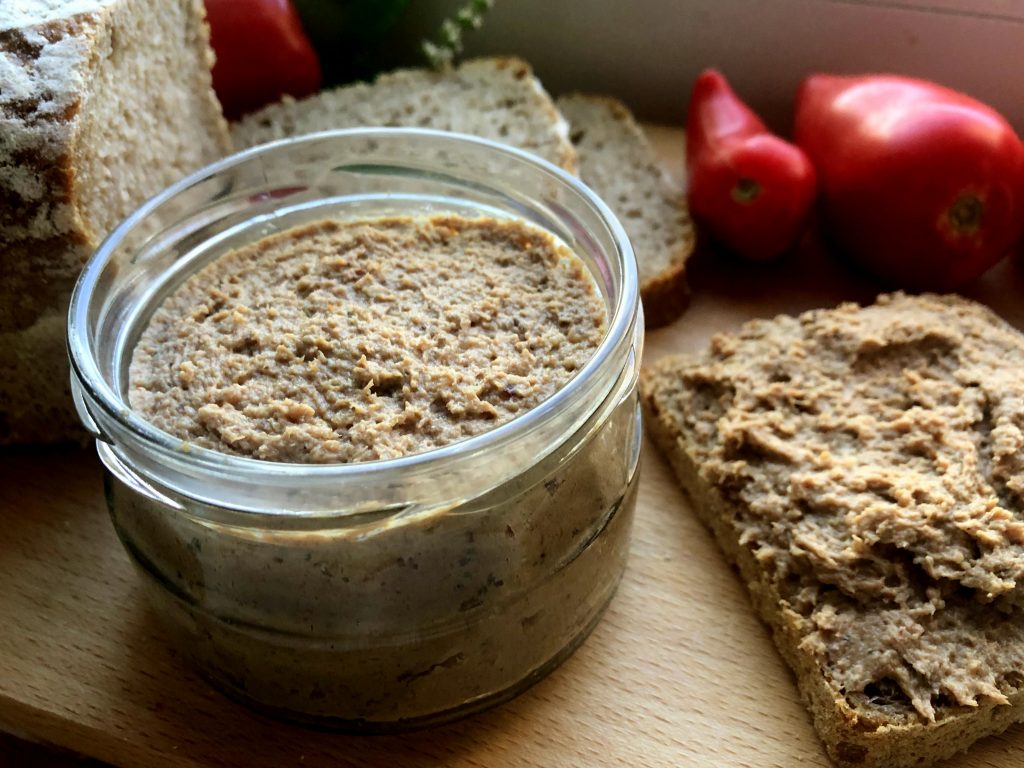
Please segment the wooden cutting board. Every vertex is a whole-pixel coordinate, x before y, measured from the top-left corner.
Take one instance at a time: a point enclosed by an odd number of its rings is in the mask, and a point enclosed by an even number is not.
[[[512,702],[451,726],[399,736],[355,737],[324,733],[276,723],[228,701],[195,676],[164,642],[141,597],[139,584],[106,516],[98,461],[91,450],[10,450],[0,456],[0,728],[121,766],[254,768],[285,766],[662,766],[768,767],[829,766],[793,684],[766,631],[750,613],[744,590],[678,492],[664,463],[647,443],[629,568],[606,617],[586,643],[555,673]],[[648,362],[669,351],[700,348],[714,332],[734,327],[748,318],[872,297],[876,290],[815,247],[812,238],[795,256],[780,264],[751,267],[702,252],[691,269],[694,298],[688,313],[672,327],[649,333],[644,357]],[[1024,328],[1024,269],[1006,263],[971,293]],[[1019,768],[1024,762],[1024,726],[977,744],[968,756],[950,763],[965,768]],[[682,168],[680,133],[667,129],[650,129],[669,170]]]

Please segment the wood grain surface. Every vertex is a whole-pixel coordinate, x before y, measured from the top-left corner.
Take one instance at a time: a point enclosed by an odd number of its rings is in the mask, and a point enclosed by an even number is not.
[[[829,766],[793,685],[766,632],[749,610],[744,590],[684,501],[661,458],[646,443],[634,537],[627,574],[605,618],[587,642],[558,670],[512,702],[450,726],[398,736],[356,738],[279,724],[231,703],[193,674],[167,645],[142,599],[138,582],[106,516],[98,461],[91,450],[59,449],[7,450],[0,461],[0,728],[119,766],[260,768],[268,766],[681,766],[756,767]],[[859,278],[817,246],[813,235],[795,255],[778,264],[752,267],[704,251],[692,262],[693,303],[685,316],[672,326],[649,334],[644,359],[650,361],[667,352],[702,347],[713,332],[734,327],[747,318],[834,304],[841,299],[870,300],[879,288]],[[1006,263],[970,292],[1024,328],[1024,274],[1016,264]],[[1024,763],[1024,727],[978,743],[967,756],[948,763],[965,768],[1017,768]],[[650,130],[670,170],[681,170],[681,136],[668,128]],[[65,764],[62,758],[34,755],[31,765]],[[0,765],[8,741],[0,739]]]

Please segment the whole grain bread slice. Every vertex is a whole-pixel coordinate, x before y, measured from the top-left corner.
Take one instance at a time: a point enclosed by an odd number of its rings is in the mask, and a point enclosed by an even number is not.
[[[570,137],[578,154],[581,179],[602,197],[620,220],[634,248],[639,273],[640,289],[647,327],[666,325],[682,313],[688,303],[685,264],[694,248],[694,230],[688,214],[684,189],[672,182],[658,165],[652,146],[626,106],[614,98],[582,94],[570,94],[557,98],[556,105],[570,124]]]
[[[238,149],[304,133],[363,126],[420,127],[471,134],[513,145],[531,152],[571,172],[576,172],[576,155],[568,139],[568,127],[526,62],[513,58],[483,58],[468,61],[448,71],[436,72],[425,69],[404,69],[381,75],[372,83],[359,83],[328,90],[302,100],[287,98],[243,118],[233,128],[233,138]]]
[[[139,203],[173,181],[231,151],[228,130],[210,83],[212,58],[202,0],[6,0],[0,3],[0,276],[0,444],[55,441],[82,436],[70,395],[65,333],[67,307],[73,285],[85,261],[111,229]]]
[[[749,323],[736,333],[715,336],[705,354],[666,357],[641,373],[641,394],[648,431],[673,468],[682,488],[747,586],[756,611],[771,630],[830,756],[840,766],[899,768],[932,764],[1024,717],[1024,337],[984,307],[959,297],[895,295],[864,308],[852,305]]]

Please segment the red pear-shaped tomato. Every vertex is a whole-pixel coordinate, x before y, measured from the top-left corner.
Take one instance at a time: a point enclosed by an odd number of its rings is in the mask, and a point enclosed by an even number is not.
[[[807,153],[818,171],[819,191],[826,224],[836,243],[857,263],[884,280],[910,289],[951,290],[972,281],[1008,253],[1024,229],[1024,148],[1011,126],[997,112],[970,97],[929,82],[894,76],[845,77],[817,75],[805,79],[796,98],[795,140]]]
[[[719,72],[706,69],[697,79],[693,88],[687,116],[686,145],[689,208],[699,227],[738,255],[757,260],[775,258],[795,244],[802,231],[815,194],[815,172],[802,150],[770,133],[757,115],[739,99]]]

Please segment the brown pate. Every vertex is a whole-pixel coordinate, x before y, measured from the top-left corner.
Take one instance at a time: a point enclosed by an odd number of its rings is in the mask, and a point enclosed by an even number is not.
[[[283,462],[349,462],[391,458],[435,448],[489,430],[540,404],[585,365],[605,333],[605,307],[582,261],[547,233],[520,222],[438,216],[348,221],[324,220],[273,235],[224,255],[188,279],[155,312],[135,348],[130,368],[130,403],[154,425],[193,444],[227,453]]]
[[[154,595],[178,642],[213,681],[233,695],[281,715],[365,731],[436,722],[508,697],[554,666],[584,638],[613,594],[626,559],[638,474],[637,401],[627,370],[622,371],[626,388],[524,469],[491,488],[483,477],[479,495],[395,510],[404,489],[393,483],[372,515],[341,516],[319,531],[213,525],[200,513],[184,514],[119,482],[111,484],[111,508],[119,533],[162,586]],[[484,431],[542,402],[584,366],[605,332],[604,304],[582,262],[548,235],[524,224],[481,218],[438,217],[317,222],[276,235],[224,256],[190,278],[160,306],[138,345],[131,369],[131,401],[148,419],[193,444],[280,461],[355,461],[426,449]]]
[[[642,389],[650,413],[677,426],[679,445],[734,512],[727,524],[800,623],[801,650],[814,657],[839,699],[845,699],[864,723],[933,722],[940,712],[984,700],[1005,704],[1024,678],[1024,337],[980,305],[955,297],[894,295],[864,309],[854,305],[749,323],[737,333],[717,335],[704,356],[665,359],[645,374]]]

